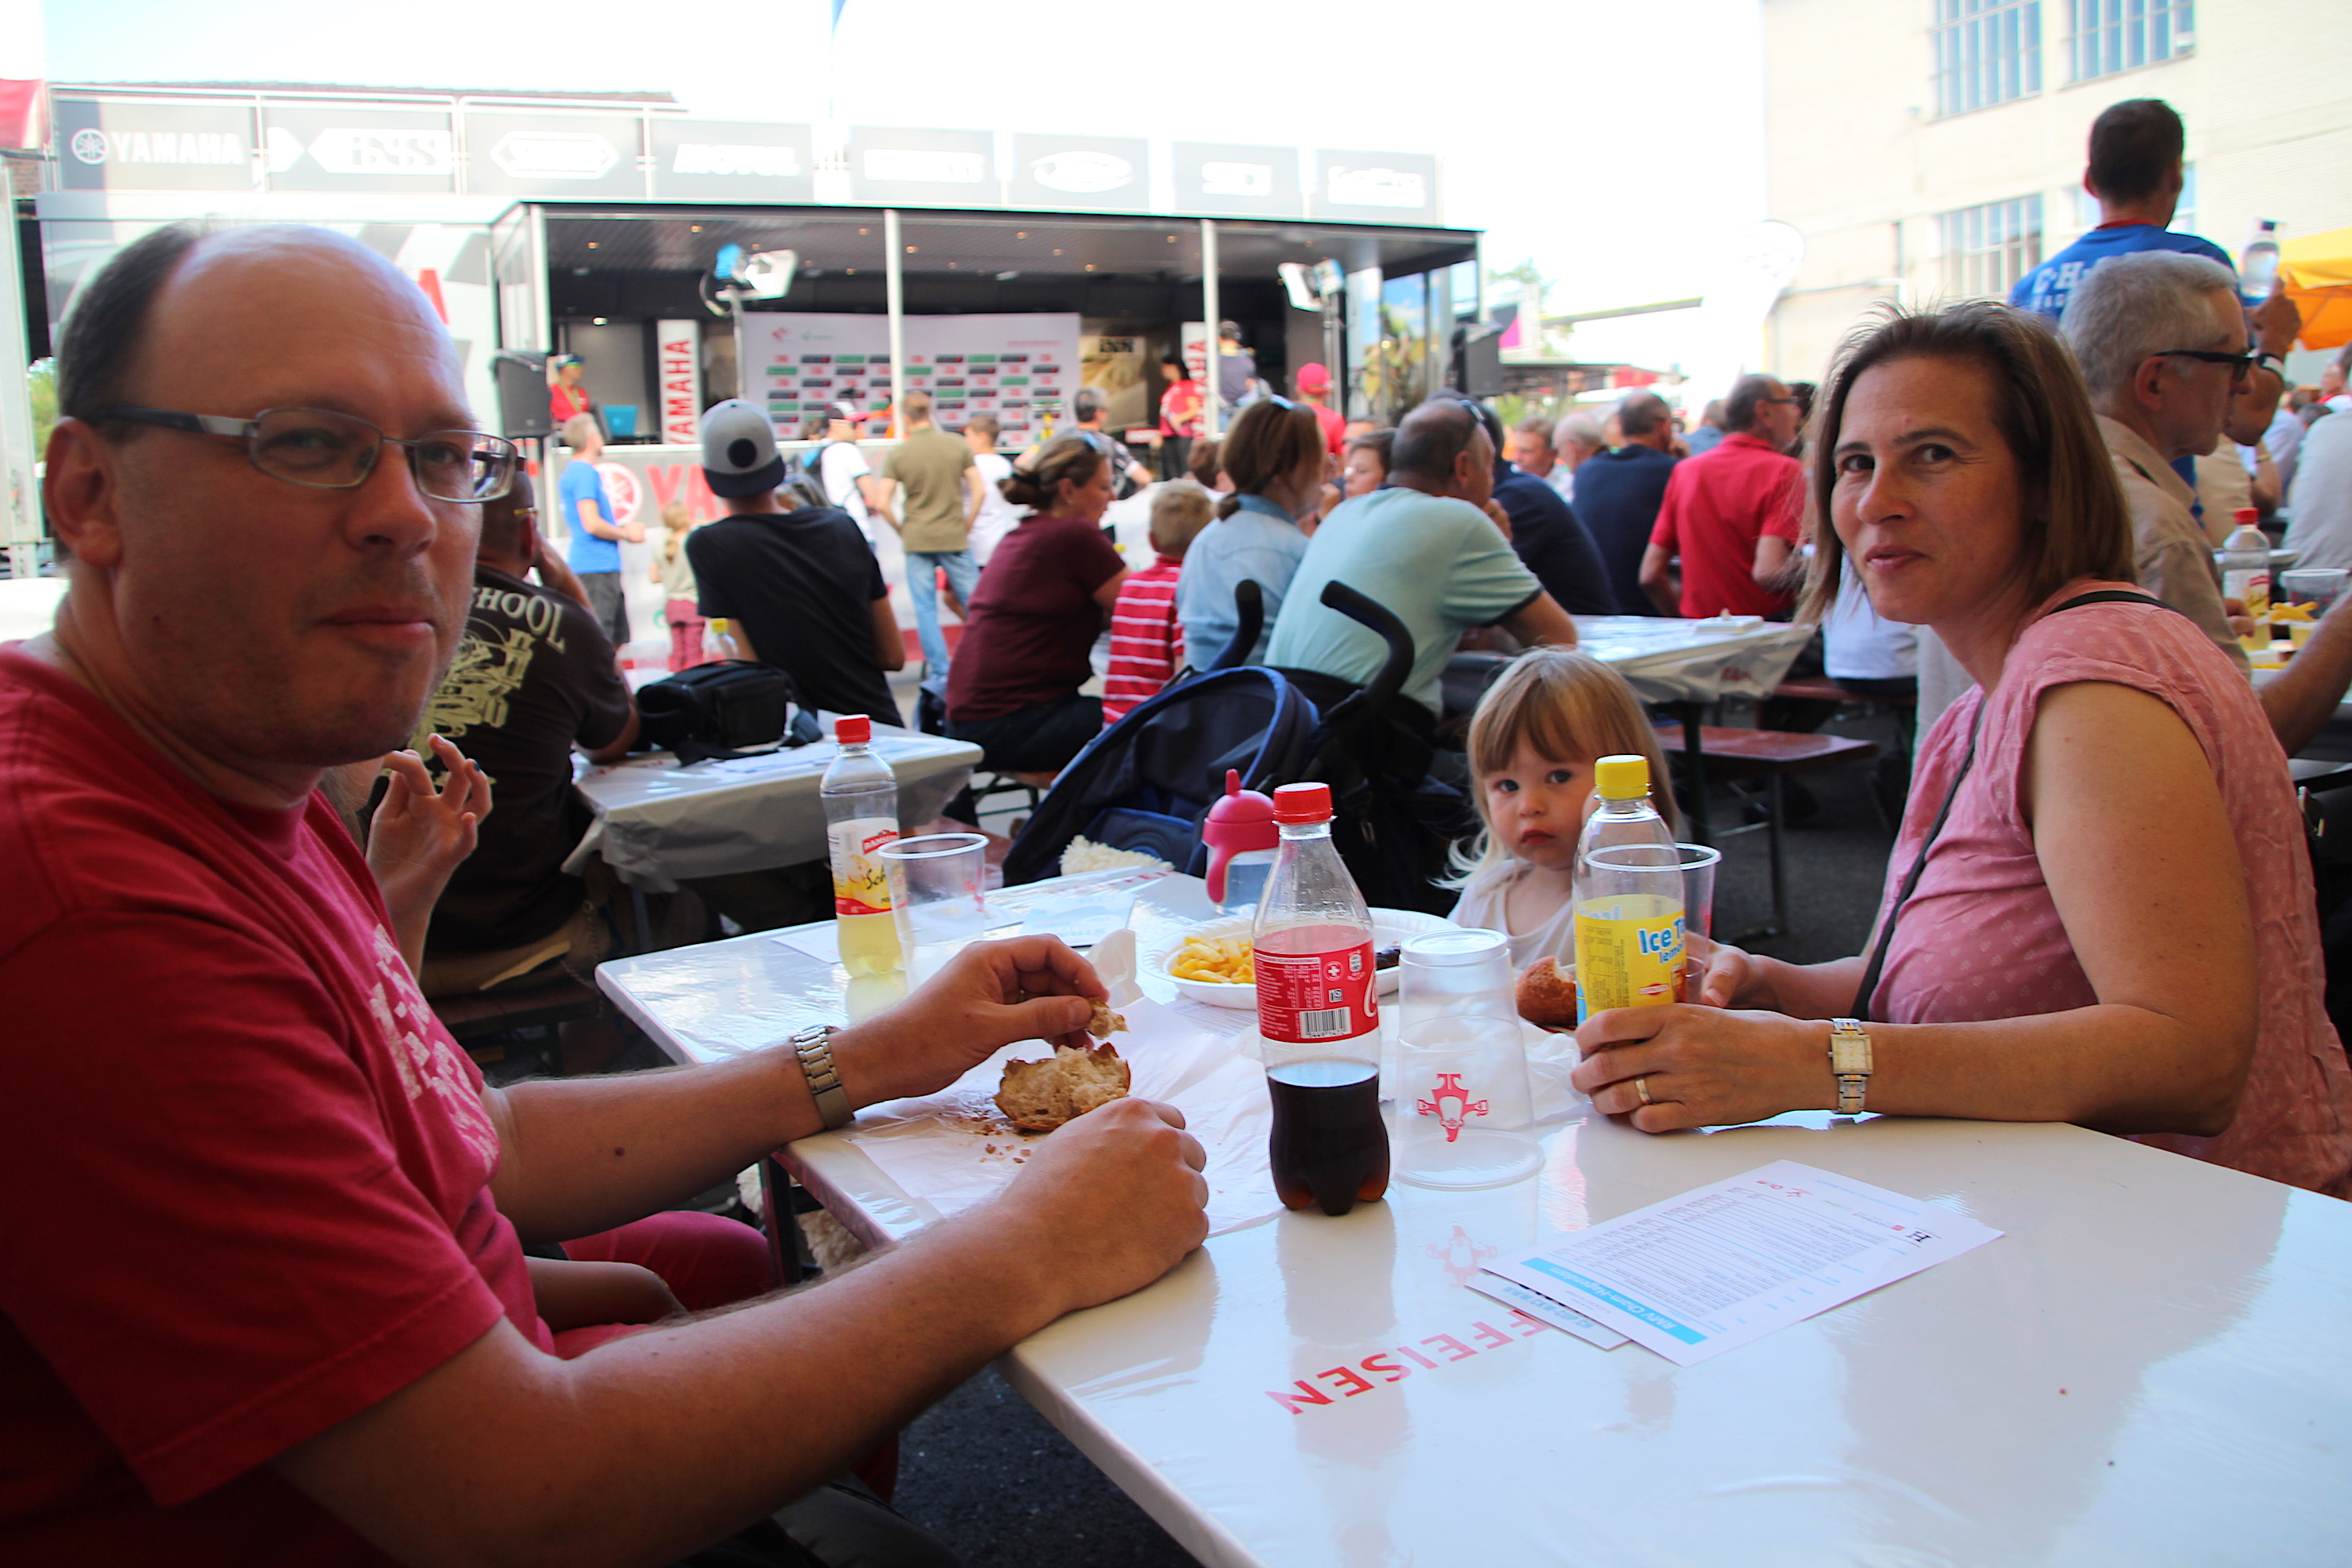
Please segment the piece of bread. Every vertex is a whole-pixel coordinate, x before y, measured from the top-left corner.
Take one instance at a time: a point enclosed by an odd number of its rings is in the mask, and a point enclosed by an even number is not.
[[[1106,1045],[1078,1049],[1061,1046],[1049,1059],[1006,1062],[995,1103],[1014,1126],[1029,1131],[1050,1131],[1085,1113],[1129,1093],[1131,1080],[1129,1067],[1111,1046]]]
[[[1559,972],[1549,955],[1529,964],[1517,982],[1516,1001],[1521,1018],[1548,1029],[1573,1030],[1578,1023],[1578,1001],[1575,979]]]
[[[1093,1004],[1093,1010],[1086,1026],[1087,1033],[1096,1037],[1107,1040],[1112,1033],[1127,1030],[1127,1023],[1123,1016],[1111,1010],[1106,1003],[1097,1001]]]

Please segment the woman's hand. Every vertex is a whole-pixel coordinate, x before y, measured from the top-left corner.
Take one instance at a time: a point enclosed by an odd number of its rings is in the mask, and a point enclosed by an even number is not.
[[[1693,933],[1685,937],[1685,954],[1688,964],[1686,990],[1692,1004],[1717,1008],[1740,1007],[1779,1010],[1780,1005],[1763,959],[1734,945]]]
[[[1673,1005],[1612,1009],[1593,1016],[1575,1032],[1584,1058],[1570,1079],[1605,1115],[1631,1115],[1634,1127],[1648,1132],[1750,1122],[1794,1110],[1822,1109],[1834,1104],[1834,1079],[1828,1068],[1828,1024],[1758,1011],[1730,1012],[1719,1007]]]

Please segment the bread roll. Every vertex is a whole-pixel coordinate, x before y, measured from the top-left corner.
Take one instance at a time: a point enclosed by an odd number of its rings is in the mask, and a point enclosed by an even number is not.
[[[1031,1131],[1050,1131],[1078,1116],[1129,1093],[1130,1068],[1109,1045],[1079,1049],[1059,1046],[1052,1058],[1033,1061],[1007,1061],[994,1102],[1015,1127]]]
[[[1094,1002],[1092,1012],[1086,1026],[1088,1033],[1097,1038],[1107,1039],[1112,1033],[1126,1030],[1127,1024],[1123,1015],[1114,1012],[1104,1002]]]
[[[1571,1030],[1578,1025],[1577,986],[1572,975],[1561,973],[1549,955],[1529,964],[1517,982],[1516,1002],[1522,1019],[1549,1029]]]

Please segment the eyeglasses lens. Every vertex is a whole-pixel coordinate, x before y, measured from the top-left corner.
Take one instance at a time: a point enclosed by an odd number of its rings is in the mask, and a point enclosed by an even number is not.
[[[353,488],[364,482],[373,469],[386,437],[370,422],[324,410],[284,409],[270,411],[258,421],[250,441],[253,462],[266,472],[299,484],[319,488]],[[516,447],[500,438],[469,431],[437,432],[404,444],[421,491],[433,499],[467,502],[492,500],[507,491],[519,459]]]

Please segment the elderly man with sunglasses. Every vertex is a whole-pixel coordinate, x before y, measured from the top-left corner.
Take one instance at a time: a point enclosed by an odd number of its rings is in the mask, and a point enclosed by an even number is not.
[[[1060,1315],[1146,1285],[1202,1238],[1202,1153],[1171,1110],[1128,1099],[1064,1127],[998,1197],[811,1291],[653,1327],[561,1360],[534,1307],[521,1244],[586,1236],[687,1199],[778,1145],[845,1121],[856,1106],[939,1088],[1006,1042],[1079,1031],[1102,987],[1084,963],[1049,938],[977,945],[891,1014],[690,1071],[488,1088],[427,1008],[394,944],[368,869],[316,787],[323,772],[405,742],[458,640],[473,584],[479,505],[506,493],[517,455],[502,439],[471,432],[454,348],[416,289],[373,252],[318,230],[152,233],[83,285],[60,340],[60,419],[47,449],[44,504],[71,569],[54,633],[0,652],[0,1056],[10,1120],[0,1162],[0,1432],[13,1462],[0,1501],[0,1562],[664,1563],[742,1531],[725,1562],[828,1563],[772,1524],[864,1533],[861,1562],[940,1563],[943,1551],[872,1503],[848,1498],[815,1528],[802,1510],[854,1458],[987,1359]]]
[[[2243,670],[2249,663],[2225,607],[2210,543],[2191,510],[2196,497],[2171,466],[2175,458],[2210,452],[2257,363],[2232,274],[2210,258],[2151,249],[2105,260],[2075,281],[2060,328],[2081,366],[2134,524],[2138,583],[2147,592],[2187,615]],[[2274,732],[2290,756],[2310,742],[2334,713],[2352,680],[2352,616],[2330,616],[2288,667],[2259,693]]]

